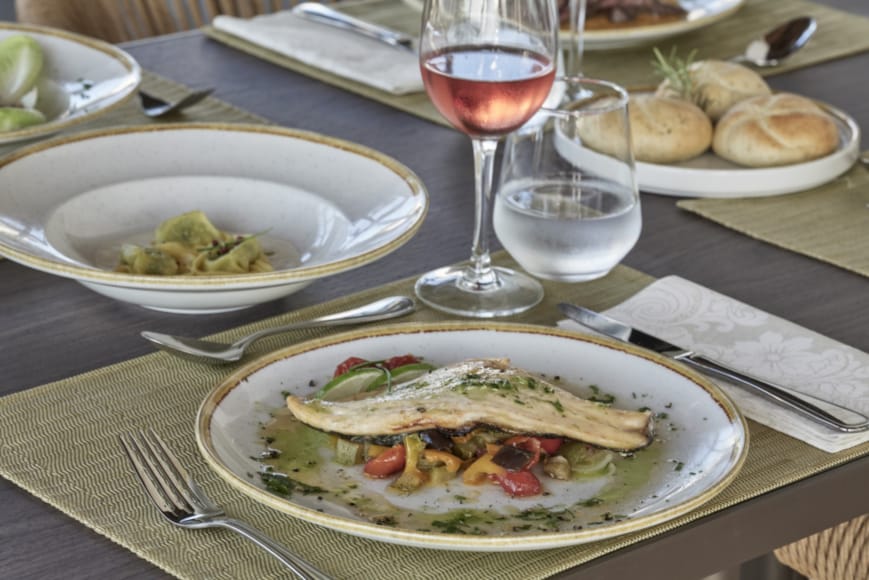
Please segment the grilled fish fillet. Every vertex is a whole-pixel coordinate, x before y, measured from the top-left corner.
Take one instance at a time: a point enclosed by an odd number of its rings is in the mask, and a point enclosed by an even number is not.
[[[511,432],[561,436],[612,449],[631,450],[647,446],[651,440],[651,413],[617,409],[583,399],[526,372],[509,366],[509,361],[502,359],[471,360],[437,369],[426,375],[365,399],[336,401],[307,400],[291,395],[286,398],[288,407],[298,420],[315,428],[340,434],[370,436],[407,433],[436,428],[450,430],[460,429],[477,425],[489,425]]]

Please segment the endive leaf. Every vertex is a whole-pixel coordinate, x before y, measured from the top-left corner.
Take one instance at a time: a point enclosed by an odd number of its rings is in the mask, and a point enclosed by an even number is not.
[[[45,116],[37,110],[14,107],[0,107],[0,132],[17,130],[32,125],[42,123],[46,121]]]
[[[43,54],[40,46],[37,41],[27,35],[12,35],[0,41],[0,105],[17,105],[22,97],[32,89],[36,83],[42,70],[43,64]]]

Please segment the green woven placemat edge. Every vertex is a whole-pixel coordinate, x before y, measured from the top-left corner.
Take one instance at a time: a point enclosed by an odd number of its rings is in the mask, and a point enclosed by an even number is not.
[[[866,223],[869,211],[869,168],[857,164],[842,176],[827,184],[802,192],[778,196],[732,199],[701,199],[679,200],[677,206],[736,231],[779,247],[823,261],[864,276],[869,276],[869,228]]]
[[[280,578],[284,572],[266,556],[232,535],[218,531],[189,532],[167,525],[145,499],[116,445],[116,435],[134,426],[155,425],[211,495],[231,513],[238,514],[295,549],[336,578],[417,578],[424,569],[426,577],[528,579],[545,577],[657,535],[736,504],[869,453],[869,444],[831,455],[752,422],[750,453],[741,473],[724,492],[699,509],[667,523],[633,534],[580,546],[534,552],[486,553],[451,552],[403,547],[348,536],[299,521],[261,506],[230,488],[205,466],[192,438],[196,409],[207,393],[231,372],[232,368],[193,363],[164,353],[155,353],[0,398],[0,436],[3,440],[0,474],[46,502],[172,574],[182,578]],[[643,288],[653,279],[627,267],[619,267],[603,280],[577,285],[546,283],[546,297],[543,305],[513,319],[522,322],[552,325],[559,317],[555,304],[566,300],[601,309],[614,305]],[[407,279],[221,333],[214,338],[230,338],[258,329],[316,315],[389,294],[411,293],[414,279]],[[263,352],[301,340],[331,333],[322,329],[272,337],[259,347]],[[440,313],[422,307],[411,319],[420,322],[445,319]],[[502,253],[496,256],[499,262],[510,261]]]

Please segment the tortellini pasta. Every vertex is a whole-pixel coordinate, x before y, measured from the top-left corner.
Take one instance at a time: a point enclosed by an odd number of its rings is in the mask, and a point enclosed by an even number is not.
[[[152,246],[145,247],[128,244],[122,245],[120,262],[115,271],[127,273],[151,275],[209,275],[234,274],[273,271],[272,267],[260,244],[258,237],[254,235],[243,236],[224,232],[215,227],[202,211],[192,211],[163,221],[156,229]]]

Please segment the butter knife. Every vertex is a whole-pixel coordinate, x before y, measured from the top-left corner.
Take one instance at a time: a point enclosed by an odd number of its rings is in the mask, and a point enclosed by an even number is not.
[[[405,34],[361,20],[316,2],[302,2],[292,8],[291,12],[297,16],[320,23],[345,29],[385,43],[394,47],[413,51],[413,38]]]
[[[610,317],[586,308],[561,302],[559,309],[568,317],[586,327],[612,338],[642,347],[668,357],[710,376],[722,378],[739,385],[829,428],[845,433],[855,433],[869,430],[869,418],[853,410],[838,405],[746,374],[689,350],[683,349],[666,341],[633,328]]]

